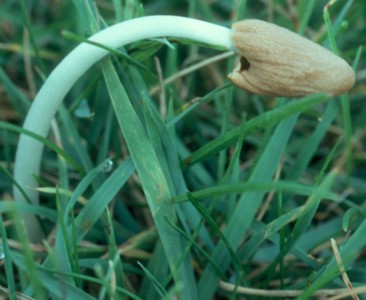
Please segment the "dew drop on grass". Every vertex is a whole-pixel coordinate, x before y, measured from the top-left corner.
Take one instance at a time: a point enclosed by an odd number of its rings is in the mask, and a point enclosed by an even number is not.
[[[112,170],[113,166],[113,161],[110,159],[106,159],[108,160],[105,160],[102,167],[102,171],[108,173],[106,172],[110,172]]]

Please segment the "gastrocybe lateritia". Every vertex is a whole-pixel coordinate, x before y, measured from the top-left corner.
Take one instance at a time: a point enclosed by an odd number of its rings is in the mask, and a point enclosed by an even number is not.
[[[334,96],[344,93],[354,85],[355,79],[355,73],[346,61],[325,48],[285,28],[260,20],[245,20],[233,24],[232,40],[234,49],[240,55],[239,64],[235,70],[228,75],[229,80],[238,87],[256,94],[272,96],[297,97],[318,93],[324,93]]]
[[[267,22],[256,20],[249,20],[235,23],[231,29],[207,22],[188,18],[173,16],[149,16],[128,20],[109,27],[88,38],[91,42],[98,43],[111,48],[117,48],[136,41],[159,37],[171,37],[188,39],[239,53],[240,57],[240,65],[227,77],[237,86],[254,93],[275,96],[296,97],[316,93],[326,93],[332,95],[338,95],[351,88],[355,80],[355,73],[345,61],[324,48],[288,30]],[[48,134],[51,123],[60,105],[69,91],[75,83],[91,66],[109,53],[107,50],[87,43],[81,43],[61,61],[48,77],[33,102],[25,120],[23,128],[45,138]],[[39,175],[42,155],[44,145],[35,139],[21,133],[17,150],[14,169],[14,177],[19,186],[14,185],[14,199],[19,203],[27,202],[28,198],[32,203],[39,203],[36,177]],[[24,215],[24,219],[28,233],[33,241],[40,241],[42,237],[39,233],[38,223],[35,217],[31,215]],[[17,186],[23,187],[22,192]],[[23,195],[23,189],[27,196]]]

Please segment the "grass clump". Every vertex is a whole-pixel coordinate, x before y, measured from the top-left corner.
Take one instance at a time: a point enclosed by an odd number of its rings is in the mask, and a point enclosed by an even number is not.
[[[55,65],[80,41],[107,25],[144,15],[175,14],[190,16],[227,26],[238,19],[247,18],[267,19],[305,35],[338,53],[350,63],[362,79],[365,3],[341,0],[323,10],[327,2],[305,1],[245,1],[239,4],[217,2],[210,6],[203,2],[185,2],[173,7],[169,1],[73,1],[41,3],[34,1],[20,1],[21,5],[5,0],[1,8],[0,55],[0,174],[1,290],[8,298],[114,299],[227,299],[250,297],[254,299],[330,297],[337,299],[351,296],[356,299],[366,292],[364,263],[365,231],[364,127],[363,86],[360,80],[349,94],[333,98],[317,95],[294,99],[263,97],[240,91],[227,83],[226,75],[232,71],[233,57],[193,42],[158,39],[137,42],[113,52],[82,77],[70,92],[58,113],[47,140],[21,128],[32,99]],[[14,155],[19,133],[26,134],[46,145],[39,182],[40,204],[14,203],[12,197]],[[26,233],[22,219],[25,214],[36,216],[43,240],[35,243]],[[27,199],[26,187],[18,186]]]

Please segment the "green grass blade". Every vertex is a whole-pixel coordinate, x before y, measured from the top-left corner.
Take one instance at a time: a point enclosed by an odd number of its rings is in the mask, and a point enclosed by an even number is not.
[[[42,143],[46,146],[54,151],[60,156],[64,158],[68,163],[81,172],[81,168],[79,164],[68,154],[62,149],[47,139],[40,136],[39,135],[15,125],[8,123],[0,121],[0,128],[11,131],[26,135],[31,137]]]
[[[142,82],[136,86],[142,91],[140,97],[136,98],[139,102],[141,97],[143,98],[145,103],[144,108],[144,119],[146,123],[146,129],[151,143],[158,157],[160,164],[169,183],[173,195],[174,195],[186,192],[187,186],[182,171],[179,160],[175,142],[171,132],[172,132],[162,119],[153,105],[152,99],[146,96],[147,90],[141,78],[136,70],[132,70],[134,77],[134,82]],[[200,216],[190,203],[185,203],[176,207],[177,213],[182,227],[188,232],[200,222]],[[206,244],[213,244],[206,230],[203,228],[199,231],[200,237],[204,240]]]
[[[123,269],[122,263],[120,259],[120,255],[116,241],[115,237],[115,233],[113,225],[112,217],[108,209],[106,209],[107,223],[108,228],[107,231],[109,233],[108,238],[108,255],[109,259],[112,263],[111,268],[113,268],[113,271],[115,275],[115,279],[116,285],[121,286],[119,287],[125,288]],[[113,297],[114,298],[115,297],[120,298],[125,296],[119,295],[116,296],[114,293]],[[113,292],[115,293],[116,291]]]
[[[277,265],[277,263],[281,261],[286,253],[288,252],[298,239],[298,238],[304,234],[309,226],[323,198],[319,195],[318,190],[329,190],[334,182],[335,178],[335,172],[329,174],[324,180],[319,187],[314,193],[307,201],[303,207],[301,214],[298,218],[293,229],[291,233],[287,239],[285,245],[280,253],[267,269],[267,280],[265,281],[265,285],[271,280],[275,273],[274,271]]]
[[[1,251],[0,250],[1,259],[4,260],[6,279],[7,284],[9,291],[9,299],[11,300],[15,300],[17,299],[16,292],[16,286],[15,284],[12,258],[11,252],[9,247],[7,235],[5,226],[3,220],[1,213],[0,215],[0,231],[2,243],[2,247],[0,247]]]
[[[64,214],[65,216],[64,205],[60,204],[61,199],[60,194],[56,190],[56,204],[58,215],[58,234],[56,234],[56,245],[55,249],[58,262],[58,264],[61,268],[60,270],[64,272],[71,272],[71,271],[75,272],[77,270],[76,266],[78,262],[73,259],[74,256],[73,253],[72,240],[67,230],[67,225],[65,221]],[[70,283],[75,284],[71,279]]]
[[[253,255],[260,245],[262,243],[276,233],[285,227],[285,226],[294,221],[300,216],[304,208],[303,206],[296,208],[287,213],[280,216],[265,226],[260,230],[255,233],[242,248],[239,253],[240,259],[243,260],[249,259],[251,255]]]
[[[230,255],[235,267],[239,277],[240,281],[246,285],[248,284],[248,280],[247,279],[244,271],[239,260],[237,258],[235,251],[231,246],[230,242],[227,240],[225,236],[221,231],[219,227],[209,214],[207,213],[205,209],[192,195],[193,194],[188,193],[187,195],[190,201],[200,213],[205,221],[206,222],[207,222],[212,231],[216,233],[220,238],[225,245]],[[220,272],[215,275],[220,276]]]
[[[350,238],[341,246],[340,251],[340,255],[344,264],[346,269],[348,268],[351,262],[355,259],[359,252],[366,244],[366,239],[364,238],[366,234],[366,220],[363,221]],[[334,257],[332,258],[323,269],[319,271],[316,277],[312,282],[309,287],[306,288],[302,296],[304,298],[298,298],[299,300],[310,297],[312,293],[320,288],[340,274],[339,267]]]
[[[302,112],[312,107],[312,106],[320,104],[329,100],[330,99],[322,95],[314,95],[298,100],[294,100],[286,105],[274,109],[243,123],[239,126],[229,131],[225,134],[208,143],[196,151],[191,155],[185,159],[185,164],[190,166],[201,160],[202,160],[220,151],[237,142],[238,138],[240,134],[247,136],[257,131],[265,129],[274,125],[285,119],[293,114]]]
[[[35,297],[41,299],[46,299],[46,293],[44,287],[44,283],[41,278],[41,276],[37,268],[37,264],[34,258],[33,252],[32,252],[29,241],[22,223],[18,213],[16,210],[9,213],[14,221],[16,233],[21,243],[23,256],[24,254],[23,268],[27,269],[28,272],[26,272],[28,281],[32,288]],[[15,261],[15,256],[12,256],[14,263]],[[19,265],[16,266],[19,268]]]
[[[89,294],[65,281],[61,278],[37,268],[37,273],[34,272],[34,270],[29,269],[26,262],[26,258],[18,254],[13,254],[13,260],[16,265],[21,272],[23,272],[29,276],[34,276],[34,274],[37,274],[43,287],[48,290],[49,293],[58,299],[82,299],[91,300],[96,299]],[[38,297],[35,299],[48,299],[44,296],[42,297]],[[37,266],[34,262],[34,266],[37,267]]]
[[[299,6],[300,7],[302,7],[302,10],[299,12],[301,17],[300,20],[301,20],[300,27],[298,31],[300,35],[304,35],[306,29],[310,20],[312,13],[313,13],[316,2],[316,0],[303,0]]]
[[[41,70],[45,70],[45,68],[43,62],[40,58],[39,50],[34,36],[33,29],[30,23],[30,18],[27,11],[26,5],[24,0],[20,0],[19,2],[22,13],[23,20],[25,27],[27,30],[29,34],[30,39],[34,52],[35,52],[35,56],[37,63],[41,69]]]
[[[11,212],[15,210],[21,213],[29,213],[37,215],[42,218],[54,222],[56,222],[57,218],[57,214],[54,210],[40,205],[28,204],[24,203],[20,204],[12,202],[6,201],[0,201],[0,213],[2,213],[7,212],[7,213]]]
[[[76,256],[77,250],[76,246],[90,230],[100,217],[105,209],[125,183],[134,171],[133,165],[129,159],[126,162],[121,164],[106,180],[93,195],[75,219],[76,220],[71,219],[71,224],[65,222],[65,226],[68,225],[67,230],[58,230],[56,235],[55,248],[54,248],[59,265],[65,268],[64,272],[70,269],[69,262]],[[103,164],[93,170],[85,180],[77,192],[77,193],[81,193],[93,179],[103,168]],[[66,208],[68,212],[76,202],[78,197],[75,197]],[[64,215],[60,217],[62,222],[69,221],[68,214],[64,213]],[[51,261],[46,258],[44,265],[49,268]],[[78,269],[77,261],[75,262],[74,269]],[[66,243],[70,244],[66,248]],[[66,236],[67,241],[64,240]]]
[[[176,283],[181,282],[185,287],[182,291],[182,298],[192,299],[196,299],[196,289],[191,265],[187,259],[184,265],[178,270],[175,269],[175,264],[183,250],[182,241],[178,233],[173,230],[167,223],[165,218],[169,219],[172,223],[176,223],[176,215],[171,202],[170,204],[171,192],[156,154],[149,141],[145,131],[133,108],[110,60],[104,60],[102,67],[106,82],[119,124],[125,138],[133,161],[141,181],[145,195],[165,250],[168,261]]]
[[[165,258],[165,253],[160,241],[158,240],[156,244],[151,258],[148,263],[146,268],[148,271],[157,282],[163,282],[166,277],[168,273],[169,267],[167,262]],[[142,299],[149,300],[158,299],[158,293],[161,299],[161,291],[157,289],[155,285],[153,280],[151,280],[149,276],[144,276],[139,295]],[[163,291],[166,292],[165,288],[163,286]]]
[[[320,144],[327,133],[331,124],[337,116],[338,112],[337,106],[335,102],[331,101],[327,106],[321,119],[316,128],[306,140],[302,145],[300,151],[297,156],[293,164],[288,172],[287,179],[290,180],[297,180],[306,170],[311,160],[314,156],[319,147]]]
[[[316,191],[316,188],[312,186],[293,182],[291,181],[277,181],[275,182],[246,182],[235,184],[229,184],[217,186],[200,190],[201,191],[192,192],[191,195],[197,200],[202,200],[213,197],[218,197],[235,194],[241,194],[247,192],[261,191],[262,192],[278,191],[290,192],[299,195],[309,196]],[[325,190],[318,191],[324,198],[335,201],[341,201],[343,197]],[[184,202],[189,200],[189,196],[186,194],[172,198],[172,202],[177,203]]]
[[[297,114],[284,120],[278,125],[269,142],[265,148],[260,159],[255,166],[249,179],[248,182],[253,182],[259,180],[267,180],[271,179],[275,172],[298,116]],[[235,211],[226,228],[224,233],[232,247],[236,251],[244,235],[249,228],[253,220],[255,214],[261,203],[265,192],[255,191],[243,194],[240,198]],[[199,290],[201,299],[210,299],[213,295],[216,289],[219,279],[208,264],[199,282]],[[230,257],[222,241],[216,247],[212,256],[214,261],[218,264],[221,269],[226,269],[230,262]]]
[[[115,119],[113,117],[113,110],[112,106],[109,106],[108,109],[104,122],[99,122],[99,124],[102,123],[103,125],[102,139],[98,154],[98,163],[99,163],[103,162],[106,158],[110,156],[109,150],[112,146],[111,144],[113,135],[113,131],[115,123]]]
[[[220,95],[220,93],[224,91],[231,86],[230,84],[226,84],[226,85],[219,87],[215,89],[211,92],[201,98],[200,98],[196,100],[187,107],[186,107],[179,113],[168,121],[167,126],[167,127],[171,127],[188,115],[201,104],[212,100],[214,96],[216,96]]]
[[[63,143],[64,148],[70,153],[74,152],[83,169],[85,173],[93,168],[92,160],[82,141],[83,140],[75,126],[75,122],[73,122],[71,117],[69,113],[64,106],[61,106],[60,111],[59,109],[60,123],[59,121],[60,126]]]
[[[78,185],[75,190],[72,194],[69,200],[65,209],[65,218],[67,218],[72,208],[77,202],[78,200],[82,195],[95,179],[96,177],[106,170],[109,166],[111,162],[109,159],[107,159],[96,167],[89,171],[83,179]]]
[[[167,294],[167,292],[160,282],[156,279],[152,273],[140,263],[138,261],[138,264],[145,274],[153,284],[155,288],[155,290],[161,298],[164,298]]]
[[[27,111],[28,111],[30,104],[30,100],[22,93],[19,90],[0,66],[0,81],[4,86],[11,102],[13,108],[17,113],[21,120],[24,120]]]
[[[87,204],[81,211],[75,220],[75,226],[77,230],[77,240],[80,241],[86,234],[99,218],[102,215],[103,211],[107,206],[114,198],[118,192],[132,174],[134,170],[133,166],[131,161],[126,161],[117,168],[98,189],[89,200]]]
[[[100,48],[106,50],[117,57],[120,57],[124,59],[129,63],[139,68],[143,71],[148,73],[151,76],[153,76],[150,71],[150,70],[146,68],[146,66],[132,58],[128,55],[122,51],[111,48],[104,45],[87,39],[76,35],[70,32],[64,30],[63,35],[63,36],[71,40],[81,43],[81,42],[89,44]]]
[[[352,137],[352,118],[350,106],[350,100],[347,92],[341,95],[341,100],[343,117],[343,121],[345,132],[345,150],[347,154],[347,170],[349,174],[351,166],[352,160],[352,147],[351,143]],[[335,54],[339,55],[339,50],[336,43],[335,35],[334,31],[330,17],[329,10],[325,8],[323,15],[324,21],[326,26],[331,49]],[[349,6],[352,1],[348,1],[348,8]],[[346,7],[345,6],[343,17],[346,11]],[[343,19],[339,19],[339,24],[341,20]]]

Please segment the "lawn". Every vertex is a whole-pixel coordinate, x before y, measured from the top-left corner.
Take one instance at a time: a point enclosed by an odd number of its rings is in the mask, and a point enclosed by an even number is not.
[[[361,0],[243,0],[199,1],[161,0],[67,0],[2,0],[0,8],[0,299],[357,299],[366,299],[366,129],[365,82],[366,2]],[[250,38],[250,57],[233,53],[230,26],[244,19],[259,19],[276,24],[299,34],[294,40],[276,36],[277,29],[286,36],[291,33],[271,26]],[[242,91],[227,78],[240,61],[240,72],[259,70],[267,75],[257,88]],[[300,35],[330,50],[313,60],[317,48]],[[350,90],[341,88],[353,80],[353,68],[356,82]],[[166,17],[136,18],[156,15]]]

